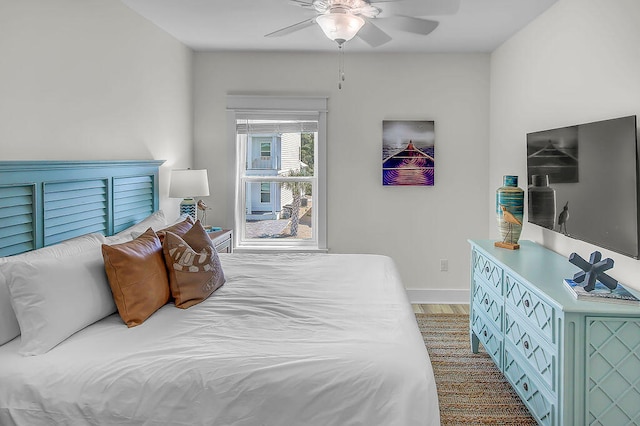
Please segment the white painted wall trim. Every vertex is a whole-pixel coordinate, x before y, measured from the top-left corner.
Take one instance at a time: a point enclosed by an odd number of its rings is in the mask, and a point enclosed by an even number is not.
[[[235,191],[228,193],[228,207],[229,217],[234,217],[233,228],[240,231],[234,232],[234,251],[240,251],[244,248],[254,251],[259,251],[269,244],[245,243],[242,226],[245,222],[245,187],[243,182],[248,178],[241,177],[238,171],[242,169],[245,156],[243,144],[236,139],[236,124],[238,118],[249,118],[259,116],[264,119],[272,114],[276,117],[286,117],[290,119],[307,119],[312,116],[318,122],[316,147],[315,176],[317,190],[313,190],[313,203],[316,217],[312,226],[315,230],[316,239],[307,241],[288,241],[278,245],[287,251],[327,251],[327,174],[326,170],[327,154],[327,112],[328,96],[284,96],[232,95],[227,95],[227,134],[230,164],[234,164],[235,168],[229,168],[229,180],[235,182]],[[275,181],[277,176],[269,179]]]
[[[255,95],[238,95],[228,94],[226,98],[227,100],[227,109],[238,112],[247,111],[251,112],[258,111],[263,113],[267,111],[284,112],[289,114],[293,111],[304,112],[304,111],[315,112],[327,112],[328,99],[328,95],[322,96],[277,96]]]
[[[406,289],[406,290],[410,303],[415,304],[469,304],[470,300],[470,293],[468,289]]]

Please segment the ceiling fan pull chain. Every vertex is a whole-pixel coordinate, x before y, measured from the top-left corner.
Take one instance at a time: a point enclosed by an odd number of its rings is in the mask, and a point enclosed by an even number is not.
[[[342,90],[342,83],[345,79],[344,68],[344,55],[343,44],[339,44],[339,76],[338,74],[339,79],[338,88]]]

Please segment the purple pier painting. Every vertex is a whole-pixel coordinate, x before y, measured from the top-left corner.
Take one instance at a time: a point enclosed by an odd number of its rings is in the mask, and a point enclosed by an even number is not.
[[[434,148],[435,142],[434,121],[385,121],[383,123],[383,159],[382,163],[383,173],[383,185],[398,186],[402,185],[429,186],[434,186]]]

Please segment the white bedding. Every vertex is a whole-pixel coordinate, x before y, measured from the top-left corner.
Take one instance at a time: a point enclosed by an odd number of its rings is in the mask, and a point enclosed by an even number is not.
[[[270,255],[220,254],[227,283],[204,302],[183,311],[169,303],[140,326],[128,329],[116,313],[78,332],[46,354],[28,358],[18,354],[19,337],[0,347],[0,425],[41,425],[207,425],[340,426],[355,425],[406,426],[439,424],[438,400],[431,365],[393,261],[383,256],[294,254]]]

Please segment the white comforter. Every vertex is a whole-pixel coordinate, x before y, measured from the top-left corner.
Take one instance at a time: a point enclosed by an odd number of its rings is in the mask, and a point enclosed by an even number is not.
[[[260,255],[220,254],[227,283],[203,303],[182,311],[169,303],[140,326],[128,329],[115,314],[77,333],[46,354],[29,358],[17,354],[19,338],[0,347],[0,425],[202,425],[345,426],[349,425],[386,426],[439,425],[439,415],[436,389],[430,362],[393,261],[386,257],[371,255]]]

